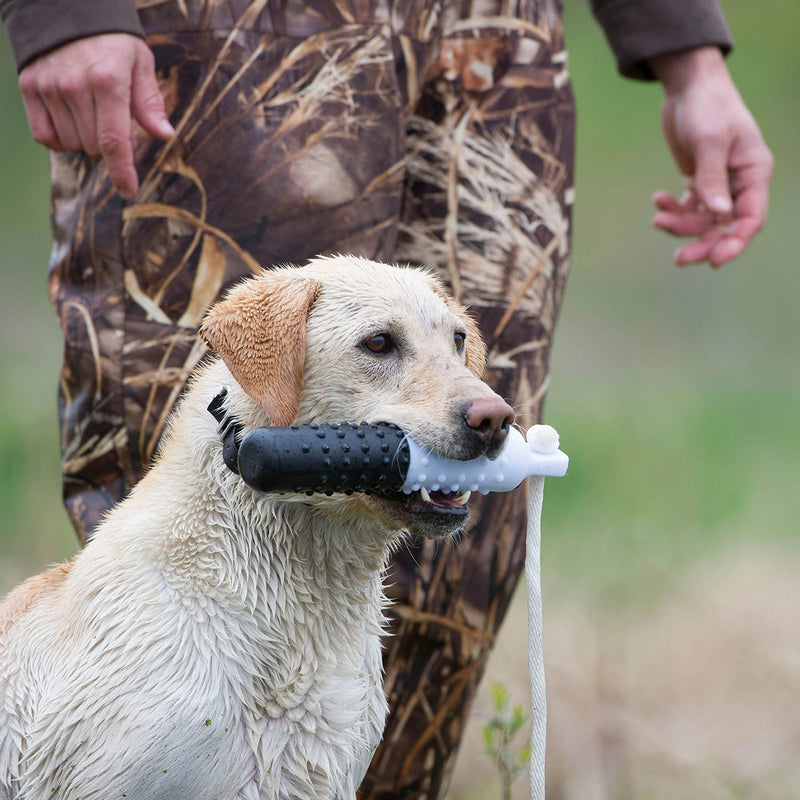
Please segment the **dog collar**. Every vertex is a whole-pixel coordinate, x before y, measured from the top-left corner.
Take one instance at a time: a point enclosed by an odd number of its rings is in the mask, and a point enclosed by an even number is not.
[[[222,442],[222,450],[224,462],[233,473],[240,475],[238,463],[239,457],[239,449],[242,439],[243,425],[224,409],[223,404],[228,392],[227,388],[223,387],[206,408],[220,425],[219,431]]]

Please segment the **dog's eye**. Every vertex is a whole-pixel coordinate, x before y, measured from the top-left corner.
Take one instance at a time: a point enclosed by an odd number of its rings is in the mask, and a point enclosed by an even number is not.
[[[462,353],[465,347],[466,335],[463,331],[456,331],[454,334],[454,340],[456,348],[457,353]]]
[[[387,333],[378,333],[366,338],[362,343],[363,347],[372,353],[377,354],[386,354],[391,352],[397,348],[391,335]]]

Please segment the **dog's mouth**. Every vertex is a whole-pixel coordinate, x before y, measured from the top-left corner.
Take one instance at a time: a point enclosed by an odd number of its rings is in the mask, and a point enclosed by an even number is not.
[[[448,493],[441,491],[429,491],[424,487],[408,496],[403,505],[411,514],[427,513],[440,514],[452,517],[465,517],[468,513],[468,503],[471,493],[468,491],[462,494]]]
[[[468,508],[469,492],[462,494],[428,490],[423,488],[408,495],[397,493],[390,498],[386,496],[394,510],[394,514],[413,535],[434,539],[444,537],[463,529],[468,517]]]

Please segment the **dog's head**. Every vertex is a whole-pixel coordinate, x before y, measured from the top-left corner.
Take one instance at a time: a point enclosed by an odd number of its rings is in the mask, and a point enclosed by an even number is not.
[[[283,426],[295,422],[395,422],[422,446],[444,456],[464,460],[497,452],[513,419],[513,410],[481,380],[486,351],[476,324],[431,275],[422,270],[389,266],[358,258],[341,256],[314,260],[305,267],[276,269],[242,283],[208,313],[199,333],[225,363],[234,379],[274,426]],[[448,534],[464,525],[467,505],[463,499],[436,492],[394,501],[371,497],[349,498],[414,533],[430,536]]]

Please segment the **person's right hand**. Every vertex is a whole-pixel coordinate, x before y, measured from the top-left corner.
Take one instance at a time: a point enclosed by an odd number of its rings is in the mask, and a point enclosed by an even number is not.
[[[84,151],[93,157],[104,159],[113,185],[128,200],[138,191],[138,176],[135,170],[132,137],[132,117],[152,136],[167,141],[174,133],[156,80],[154,55],[143,40],[130,34],[114,33],[88,37],[65,44],[37,58],[20,72],[19,82],[33,139],[54,151]]]

